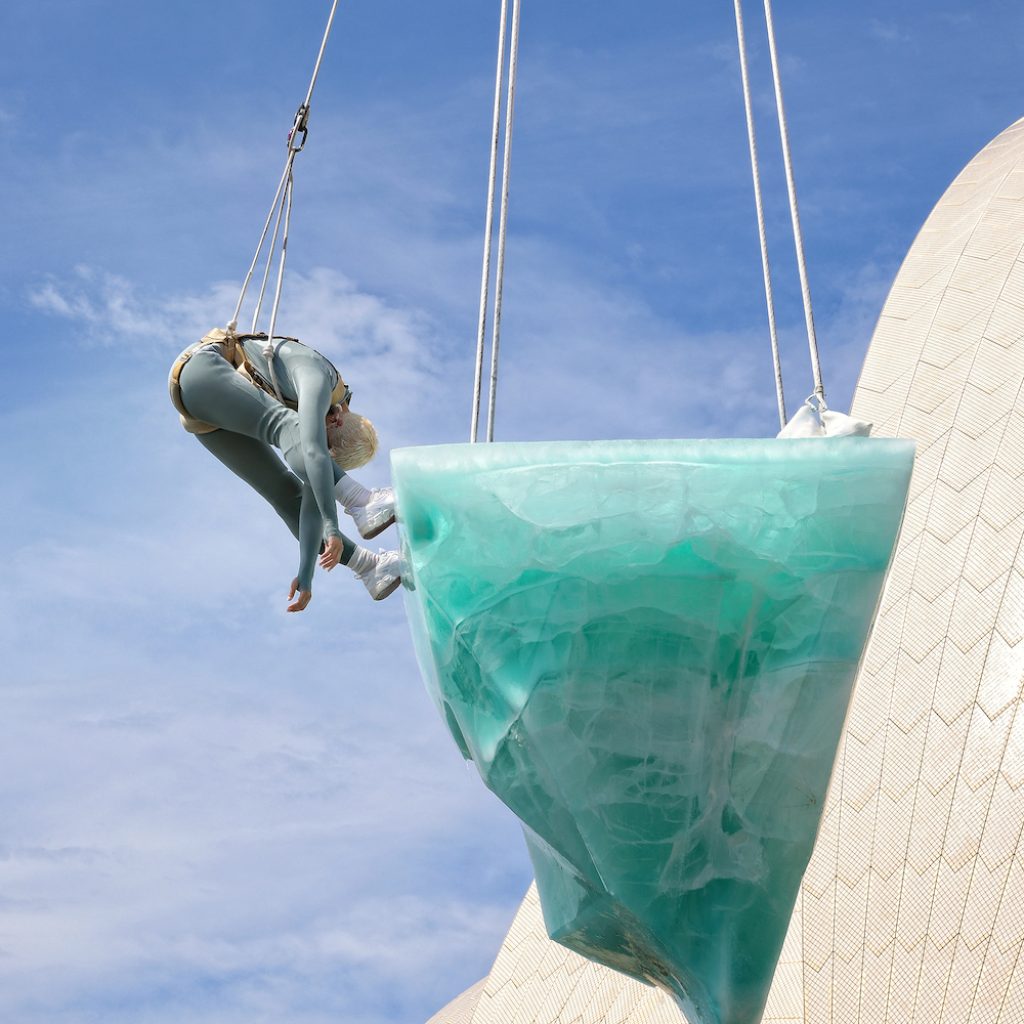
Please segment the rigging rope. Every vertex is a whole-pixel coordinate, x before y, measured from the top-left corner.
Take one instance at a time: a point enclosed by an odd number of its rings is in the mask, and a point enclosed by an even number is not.
[[[268,231],[288,176],[291,169],[291,159],[289,159],[279,184],[266,219],[263,230],[258,243],[255,254],[243,283],[237,304],[232,318],[228,325],[228,330],[232,331],[237,327],[237,323],[248,287],[250,283],[260,256]]]
[[[470,441],[476,444],[477,438],[482,386],[482,373],[486,331],[486,318],[489,301],[489,289],[491,270],[491,255],[497,170],[497,158],[501,128],[501,97],[504,74],[508,0],[502,0],[501,8],[492,128],[492,141],[491,145],[480,298]]]
[[[499,222],[487,429],[487,441],[493,441],[498,368],[511,160],[511,150],[518,54],[521,0],[513,0],[511,39],[509,50],[509,73],[505,114],[501,209]],[[470,439],[474,444],[477,440],[482,390],[483,361],[490,282],[498,147],[500,132],[500,104],[505,62],[505,42],[508,23],[508,0],[502,0],[492,128],[484,248],[483,254]],[[814,384],[814,394],[823,408],[825,400],[806,264],[775,38],[771,0],[763,0],[764,5],[780,134]],[[765,221],[742,10],[742,0],[734,0],[742,82],[765,290],[780,426],[785,427],[787,420]]]
[[[500,341],[500,335],[511,165],[511,148],[518,55],[521,0],[513,0],[508,60],[508,82],[505,108],[504,143],[494,305],[486,440],[493,441]],[[472,414],[470,439],[473,444],[478,440],[478,426],[482,393],[483,360],[486,334],[486,321],[489,297],[496,184],[498,143],[501,135],[501,97],[505,68],[505,49],[508,30],[508,0],[502,0],[499,35],[485,234],[482,270]]]
[[[286,260],[290,221],[292,209],[293,179],[290,173],[282,202],[284,214],[284,224],[274,300],[271,311],[267,340],[262,352],[267,360],[270,379],[275,394],[280,402],[284,401],[277,379],[274,366],[274,357],[276,353],[274,342],[276,322],[280,301]]]
[[[784,427],[787,421],[781,364],[779,350],[763,205],[755,129],[748,73],[748,65],[742,11],[742,0],[734,0],[741,73],[753,182],[765,291],[780,427]]]
[[[790,209],[804,309],[814,382],[814,394],[824,404],[824,388],[822,380],[808,279],[807,274],[787,126],[785,115],[771,4],[771,0],[764,0],[764,6],[775,93]]]
[[[293,167],[296,155],[303,149],[307,140],[310,105],[338,5],[339,0],[333,0],[330,12],[305,98],[296,112],[287,138],[288,154],[283,172],[272,202],[252,261],[243,283],[233,316],[227,327],[229,333],[235,332],[247,291],[262,253],[275,212],[277,217],[270,247],[267,253],[267,264],[252,324],[252,333],[256,333],[257,325],[283,219],[283,231],[274,299],[270,315],[270,322],[264,354],[267,358],[273,389],[279,400],[283,401],[274,370],[274,333],[282,289],[293,195]]]
[[[502,199],[499,226],[499,236],[492,343],[490,385],[487,430],[487,441],[494,441],[494,422],[497,384],[504,269],[508,212],[512,133],[514,114],[514,103],[517,69],[521,0],[513,0],[512,28],[509,63],[509,77],[506,104],[503,172],[502,181]]]
[[[261,283],[261,287],[256,303],[250,328],[250,333],[256,334],[259,319],[272,266],[272,260],[268,255]],[[279,193],[275,197],[275,206],[278,211],[270,244],[269,253],[275,252],[283,217],[283,196]],[[290,173],[285,184],[291,179]],[[271,208],[271,216],[274,211],[274,207]]]

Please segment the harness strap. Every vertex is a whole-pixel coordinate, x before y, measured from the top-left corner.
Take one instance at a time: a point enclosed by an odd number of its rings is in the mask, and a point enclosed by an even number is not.
[[[176,358],[169,373],[168,384],[170,400],[180,415],[182,425],[186,431],[197,434],[210,433],[220,428],[192,417],[184,403],[180,383],[181,374],[185,366],[195,353],[205,347],[218,346],[224,358],[251,383],[292,410],[297,412],[297,403],[277,395],[272,382],[259,372],[247,355],[243,344],[245,340],[267,341],[266,334],[238,334],[230,329],[214,328],[199,341],[189,346]],[[326,357],[322,357],[334,369],[338,379],[331,396],[331,404],[340,404],[348,389],[340,373]],[[278,343],[286,341],[303,344],[298,338],[278,336],[273,339]]]
[[[168,379],[168,384],[170,400],[180,416],[182,426],[187,432],[197,434],[211,433],[221,428],[192,417],[184,403],[180,382],[181,374],[185,366],[196,352],[203,348],[211,346],[219,346],[222,354],[237,370],[241,370],[244,362],[244,351],[238,343],[239,337],[232,331],[214,328],[198,342],[187,347],[176,359],[172,365]]]
[[[284,398],[275,385],[275,381],[268,378],[259,371],[248,357],[243,344],[238,344],[237,348],[239,362],[235,364],[245,376],[256,386],[292,410],[297,411],[297,402]],[[268,361],[268,367],[272,368],[272,359],[280,344],[286,341],[301,345],[305,345],[298,338],[283,336],[275,336],[271,347],[265,333],[237,335],[235,340],[240,343],[246,340],[253,340],[263,342],[263,353]],[[347,385],[337,368],[325,357],[318,353],[334,370],[338,379],[331,395],[331,405],[340,404],[347,390]]]

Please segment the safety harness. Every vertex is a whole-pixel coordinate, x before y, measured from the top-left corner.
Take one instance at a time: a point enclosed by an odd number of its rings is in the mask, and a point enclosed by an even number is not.
[[[216,346],[221,355],[241,374],[255,386],[293,410],[297,410],[297,403],[276,393],[273,383],[260,373],[247,356],[242,342],[249,339],[267,341],[267,334],[240,334],[221,328],[214,328],[201,339],[184,350],[173,363],[168,380],[170,399],[180,416],[182,426],[187,432],[197,434],[210,433],[221,428],[194,418],[187,410],[181,392],[180,377],[184,367],[194,354],[205,347]],[[339,379],[331,395],[331,404],[339,404],[344,400],[348,388],[340,373],[326,357],[322,357],[333,367]],[[297,338],[275,336],[274,343],[287,341],[302,344]]]

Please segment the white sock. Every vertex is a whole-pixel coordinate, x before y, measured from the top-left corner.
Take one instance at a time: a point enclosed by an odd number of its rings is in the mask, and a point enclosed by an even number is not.
[[[335,492],[338,499],[346,509],[365,506],[370,499],[371,491],[357,482],[350,476],[346,474],[335,484]]]
[[[373,570],[376,566],[379,558],[374,553],[367,549],[355,545],[354,553],[346,564],[356,575],[361,576]]]

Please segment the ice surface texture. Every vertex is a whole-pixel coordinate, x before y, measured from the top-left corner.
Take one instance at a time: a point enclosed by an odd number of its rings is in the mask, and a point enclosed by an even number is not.
[[[810,856],[849,698],[903,514],[913,459],[912,442],[845,437],[832,440],[681,441],[458,445],[396,450],[391,457],[403,540],[411,566],[407,603],[422,671],[456,741],[490,787],[522,821],[535,869],[547,927],[552,938],[585,956],[668,989],[694,1023],[753,1024],[760,1019],[803,871]]]

